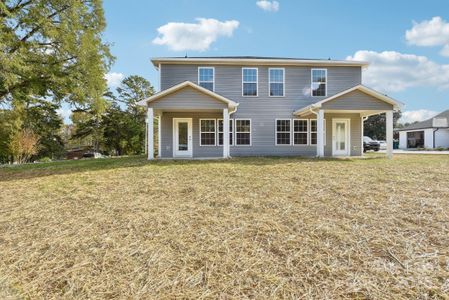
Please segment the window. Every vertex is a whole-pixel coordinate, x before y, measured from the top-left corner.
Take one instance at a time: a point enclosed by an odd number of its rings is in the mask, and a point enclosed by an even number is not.
[[[224,120],[220,119],[218,121],[217,119],[218,125],[218,145],[223,145],[223,121]],[[231,118],[229,121],[229,144],[232,145],[233,145],[233,121]]]
[[[310,144],[312,145],[316,145],[317,143],[317,120],[310,120]],[[323,134],[324,136],[324,143],[322,144],[326,145],[326,120],[324,120]]]
[[[214,68],[212,67],[199,67],[198,70],[198,83],[200,86],[205,88],[211,91],[214,91]]]
[[[407,132],[407,148],[424,148],[425,143],[424,142],[424,131],[416,131],[414,132]]]
[[[258,69],[256,68],[242,68],[242,95],[245,96],[254,96],[254,97],[258,95]]]
[[[290,135],[291,131],[291,121],[290,119],[286,119],[284,120],[276,120],[276,145],[290,145],[291,143]]]
[[[251,120],[247,119],[236,119],[235,122],[236,145],[251,145]]]
[[[293,131],[294,145],[308,145],[309,141],[308,140],[308,120],[304,119],[295,119],[293,125]]]
[[[311,72],[311,86],[312,96],[326,96],[327,86],[327,69],[312,69]]]
[[[214,119],[200,119],[200,146],[215,146],[216,144],[216,120]]]
[[[269,95],[273,97],[283,97],[284,95],[284,80],[285,78],[284,73],[284,69],[282,68],[270,68],[269,71]]]

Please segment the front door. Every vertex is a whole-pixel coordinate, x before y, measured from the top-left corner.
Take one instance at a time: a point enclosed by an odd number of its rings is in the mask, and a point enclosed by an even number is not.
[[[192,118],[173,118],[173,129],[174,127],[173,134],[173,157],[192,157]]]
[[[332,156],[350,156],[350,123],[349,119],[333,119],[332,147]]]

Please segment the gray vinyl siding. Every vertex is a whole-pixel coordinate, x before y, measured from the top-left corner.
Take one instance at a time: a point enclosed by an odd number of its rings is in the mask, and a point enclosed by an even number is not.
[[[327,102],[322,105],[323,110],[324,109],[352,110],[392,110],[393,106],[372,96],[356,90],[335,99]]]
[[[187,112],[181,113],[176,112],[162,113],[161,126],[161,153],[163,158],[169,158],[173,157],[173,118],[192,118],[192,143],[193,157],[205,158],[210,157],[223,157],[223,146],[200,146],[199,133],[199,119],[222,119],[223,114],[213,113],[191,113]]]
[[[333,124],[332,120],[335,118],[350,119],[350,152],[351,156],[362,156],[362,141],[361,136],[362,132],[361,125],[361,116],[357,113],[325,113],[326,125],[326,135],[325,156],[332,156],[332,128]]]
[[[275,146],[275,119],[294,119],[293,112],[298,109],[343,91],[361,83],[361,67],[327,67],[327,97],[314,97],[310,96],[311,72],[312,67],[297,67],[291,66],[285,67],[274,65],[269,67],[281,67],[285,69],[285,97],[269,97],[268,66],[258,67],[258,97],[242,97],[242,68],[247,66],[229,66],[215,65],[215,92],[240,104],[237,112],[231,115],[231,119],[251,119],[252,141],[252,146],[230,146],[230,156],[316,156],[316,146],[283,145]],[[189,113],[164,113],[162,120],[162,157],[172,157],[172,116],[193,117],[193,157],[222,157],[222,146],[209,147],[199,146],[199,116],[206,118],[214,115],[210,113]],[[163,64],[161,68],[161,89],[163,90],[185,81],[191,81],[197,84],[198,76],[198,67],[206,65],[177,65]],[[198,103],[198,95],[188,98],[183,95],[177,98],[183,103],[176,101],[176,105],[180,105],[184,108],[194,102]],[[360,145],[360,129],[357,129],[359,133],[353,134],[351,131],[351,137],[357,136],[359,140],[351,142],[352,146]],[[360,127],[360,120],[353,122],[351,118],[351,128],[355,128],[356,124]],[[327,126],[332,126],[332,121],[327,121]],[[217,113],[218,118],[222,119],[222,113]],[[353,155],[361,155],[355,149]],[[201,101],[209,105],[213,102]],[[165,98],[161,103],[166,102]]]
[[[203,93],[197,91],[190,87],[187,87],[174,93],[166,96],[153,102],[150,102],[149,107],[153,107],[155,109],[183,109],[188,110],[190,109],[199,110],[222,109],[227,107],[227,104]]]

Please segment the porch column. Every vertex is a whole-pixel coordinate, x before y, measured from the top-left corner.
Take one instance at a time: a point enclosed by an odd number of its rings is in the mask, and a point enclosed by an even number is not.
[[[161,142],[161,133],[162,113],[163,115],[162,111],[159,115],[158,120],[158,153],[157,157],[160,158],[161,156],[162,145]]]
[[[229,115],[228,108],[224,108],[226,109],[223,109],[223,156],[224,158],[228,158],[230,153],[229,148]]]
[[[148,160],[153,160],[154,158],[154,132],[153,134],[154,126],[154,115],[153,108],[148,107],[147,110],[147,124],[148,144],[147,146]]]
[[[392,158],[393,152],[393,111],[387,111],[386,114],[386,135],[387,151],[386,149],[387,156],[390,160]]]
[[[317,157],[323,157],[324,155],[324,110],[320,109],[318,112],[317,117]]]

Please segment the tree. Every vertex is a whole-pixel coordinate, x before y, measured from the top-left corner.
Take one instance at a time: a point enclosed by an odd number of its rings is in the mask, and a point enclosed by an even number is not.
[[[124,78],[120,85],[116,90],[118,95],[117,100],[122,103],[126,105],[128,111],[132,113],[136,117],[140,117],[144,112],[144,108],[137,105],[137,102],[149,97],[154,94],[154,89],[150,82],[141,76],[135,75]]]
[[[364,123],[364,135],[379,140],[386,140],[386,114],[385,113],[381,114],[375,115],[369,117]],[[401,112],[394,112],[393,117],[393,126],[395,129],[401,116]]]
[[[33,155],[37,154],[39,145],[39,139],[38,135],[34,133],[31,129],[22,129],[14,134],[11,139],[9,143],[9,148],[13,158],[13,161],[20,164],[30,161],[29,160]]]
[[[0,3],[0,102],[9,103],[13,99],[18,100],[23,99],[30,95],[37,97],[49,97],[55,102],[66,101],[73,104],[86,104],[94,102],[101,98],[106,86],[104,76],[113,60],[108,44],[102,42],[101,35],[106,26],[101,0],[5,0]]]

